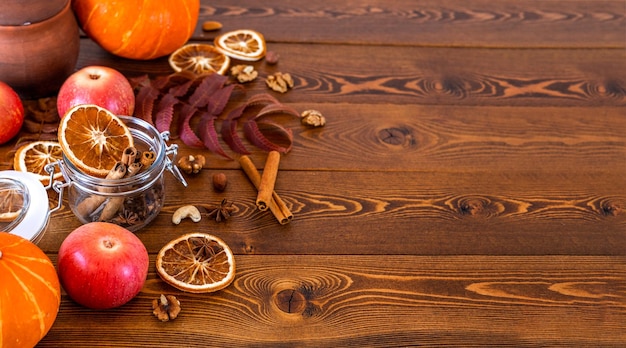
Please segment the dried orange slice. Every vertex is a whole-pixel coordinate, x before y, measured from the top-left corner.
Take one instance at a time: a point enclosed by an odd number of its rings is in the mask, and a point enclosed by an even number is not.
[[[186,71],[190,71],[196,74],[217,73],[222,75],[228,70],[230,63],[230,58],[211,45],[205,44],[188,44],[181,47],[171,54],[168,60],[171,67],[177,72]]]
[[[224,241],[219,238],[205,233],[195,232],[186,234],[171,241],[164,246],[157,255],[156,264],[157,273],[167,283],[180,290],[195,293],[213,292],[225,288],[233,281],[235,274],[235,261],[232,251]]]
[[[103,178],[117,162],[121,160],[123,151],[128,147],[133,145],[133,138],[128,128],[122,120],[106,109],[93,104],[83,104],[71,108],[61,120],[58,133],[59,143],[67,159],[80,170],[89,175]]]
[[[42,184],[46,185],[50,182],[50,177],[49,173],[45,171],[45,166],[62,159],[62,148],[58,142],[50,141],[35,141],[21,146],[16,151],[13,164],[14,170],[33,173],[37,175]],[[53,178],[54,180],[63,178],[59,167],[57,166]]]
[[[262,34],[253,30],[241,29],[222,34],[215,38],[214,41],[215,47],[226,55],[236,59],[248,61],[257,61],[264,57],[266,52],[266,43]]]
[[[3,184],[0,188],[0,222],[11,222],[17,218],[21,212],[24,205],[24,199],[23,195],[14,188],[6,187],[5,188]]]

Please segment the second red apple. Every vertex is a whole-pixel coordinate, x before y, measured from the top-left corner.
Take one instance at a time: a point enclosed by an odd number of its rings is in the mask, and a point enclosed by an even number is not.
[[[135,99],[134,92],[128,80],[123,74],[116,70],[108,67],[100,66],[88,66],[77,71],[68,77],[60,89],[57,98],[57,108],[59,116],[62,118],[68,110],[77,105],[84,104],[94,104],[104,108],[110,111],[116,115],[132,116],[135,108]]]

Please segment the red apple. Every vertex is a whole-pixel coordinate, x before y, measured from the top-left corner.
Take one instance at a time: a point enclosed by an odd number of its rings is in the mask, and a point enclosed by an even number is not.
[[[116,115],[132,116],[135,108],[135,97],[134,92],[127,78],[120,72],[112,68],[101,66],[88,66],[77,71],[68,77],[61,87],[57,96],[57,108],[59,116],[62,118],[68,110],[77,105],[84,104],[94,104],[104,108]]]
[[[0,124],[2,125],[0,128],[0,144],[4,144],[13,138],[20,130],[24,121],[24,110],[22,102],[19,96],[10,86],[3,82],[0,82]]]
[[[149,263],[148,253],[144,245],[138,237],[127,229],[111,223],[101,222],[93,222],[81,226],[72,231],[61,244],[58,254],[57,270],[61,284],[70,297],[76,302],[86,307],[94,309],[106,309],[118,307],[128,302],[140,292],[146,280]]]

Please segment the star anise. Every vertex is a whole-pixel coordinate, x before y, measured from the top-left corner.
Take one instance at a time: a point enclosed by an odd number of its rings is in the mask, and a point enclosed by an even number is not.
[[[114,222],[119,224],[122,225],[131,226],[136,224],[140,221],[138,214],[132,211],[125,209],[123,209],[113,220]]]
[[[205,207],[207,210],[207,216],[210,218],[215,218],[215,221],[218,222],[224,221],[231,217],[231,213],[237,209],[233,206],[233,202],[226,201],[228,199],[223,199],[219,205],[215,206],[209,206]]]

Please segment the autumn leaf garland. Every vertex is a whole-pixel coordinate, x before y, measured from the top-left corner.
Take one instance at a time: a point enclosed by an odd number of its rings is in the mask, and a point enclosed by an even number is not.
[[[293,138],[291,130],[264,117],[270,114],[282,113],[300,118],[299,113],[294,109],[282,104],[269,94],[258,94],[251,97],[243,104],[230,111],[226,117],[221,119],[220,134],[216,128],[216,122],[221,116],[238,84],[228,84],[228,77],[216,74],[198,76],[182,72],[151,79],[146,75],[130,79],[136,94],[136,104],[134,116],[149,122],[160,132],[169,131],[173,138],[179,137],[183,143],[191,147],[206,147],[210,151],[232,160],[220,144],[220,136],[231,150],[239,154],[250,154],[237,132],[240,125],[243,129],[245,138],[253,145],[265,151],[278,151],[284,153],[290,151]],[[286,145],[274,143],[265,135],[260,126],[264,129],[273,128],[285,139]],[[195,117],[200,119],[196,122],[191,122]]]

